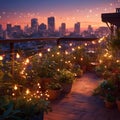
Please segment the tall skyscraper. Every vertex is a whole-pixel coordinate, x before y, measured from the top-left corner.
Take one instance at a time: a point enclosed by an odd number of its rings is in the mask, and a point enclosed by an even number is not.
[[[55,32],[55,18],[53,17],[49,17],[48,20],[48,30],[50,33]]]
[[[6,29],[7,32],[10,33],[12,32],[12,24],[7,24]]]
[[[76,22],[78,23],[75,23],[74,28],[74,32],[76,35],[80,35],[80,22]]]
[[[88,32],[89,34],[93,34],[93,29],[91,25],[88,25]]]
[[[33,32],[34,33],[38,32],[38,19],[37,18],[33,18],[32,20],[31,18],[31,28]]]
[[[66,24],[65,23],[61,23],[61,26],[59,30],[61,36],[64,36],[66,32]]]

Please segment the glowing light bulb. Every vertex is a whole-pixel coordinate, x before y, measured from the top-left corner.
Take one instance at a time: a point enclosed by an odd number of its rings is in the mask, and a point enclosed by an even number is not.
[[[12,93],[12,96],[15,96],[15,93]]]
[[[30,92],[30,90],[28,88],[26,91],[26,94],[29,94]]]
[[[83,61],[83,58],[80,58],[81,61]]]
[[[100,63],[102,63],[102,60],[99,60]]]
[[[14,87],[14,90],[17,90],[18,88],[16,84]]]
[[[72,43],[70,43],[69,46],[72,46]]]
[[[76,57],[73,58],[76,59]]]
[[[57,52],[57,55],[61,54],[59,53],[61,52]]]
[[[25,62],[26,64],[29,63],[29,59],[27,58]]]
[[[58,46],[58,48],[61,48],[61,46]]]
[[[49,53],[51,51],[49,47],[47,50]]]
[[[0,56],[0,60],[3,60],[3,56]]]
[[[89,44],[85,43],[85,47],[86,46]]]
[[[39,56],[42,57],[42,53],[39,53]]]
[[[54,57],[54,54],[52,54],[52,57]]]
[[[92,44],[96,44],[95,41],[92,41]]]
[[[118,62],[119,64],[120,60],[116,60],[117,64]]]
[[[18,60],[20,57],[20,56],[17,52],[16,57]]]
[[[65,54],[68,55],[68,52],[66,51],[65,50]]]
[[[75,51],[74,47],[73,49],[72,47],[72,51]]]

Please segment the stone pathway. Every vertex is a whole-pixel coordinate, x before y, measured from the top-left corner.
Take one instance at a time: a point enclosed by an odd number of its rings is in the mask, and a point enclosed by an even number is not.
[[[92,93],[94,89],[98,84],[100,80],[93,74],[91,73],[86,73],[83,77],[77,80],[73,85],[71,93],[69,94],[64,98],[60,100],[57,100],[52,103],[52,107],[53,111],[48,113],[49,114],[45,114],[44,119],[45,120],[120,120],[120,112],[118,111],[116,107],[113,109],[108,109],[104,107],[104,104],[102,100],[95,96],[92,96]]]

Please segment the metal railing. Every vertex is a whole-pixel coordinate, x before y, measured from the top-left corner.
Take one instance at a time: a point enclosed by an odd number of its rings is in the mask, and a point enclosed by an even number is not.
[[[97,50],[95,49],[99,46],[96,44],[95,45],[94,42],[97,42],[98,43],[99,38],[76,38],[70,37],[72,38],[65,37],[61,38],[55,37],[57,38],[37,38],[21,39],[16,39],[0,40],[0,42],[1,48],[5,46],[7,45],[8,50],[7,48],[7,50],[3,50],[1,49],[0,54],[9,54],[10,58],[11,62],[12,60],[12,65],[11,69],[12,67],[11,73],[12,71],[12,75],[14,75],[14,66],[15,54],[18,48],[19,49],[23,49],[23,51],[30,48],[29,47],[32,49],[33,48],[38,47],[39,49],[37,50],[34,50],[33,54],[35,54],[35,51],[37,51],[36,52],[40,50],[41,49],[39,47],[37,46],[44,45],[42,46],[46,45],[50,45],[50,43],[52,47],[54,46],[58,46],[62,44],[68,44],[72,42],[74,45],[75,46],[81,45],[85,44],[85,45],[88,51],[89,50]],[[26,49],[26,47],[21,48],[17,47],[16,48],[16,44],[20,44],[18,46],[22,44],[26,44],[26,45],[32,42],[34,42],[37,44],[30,45]],[[88,44],[92,43],[92,41],[93,43],[94,44],[91,44],[88,48]]]

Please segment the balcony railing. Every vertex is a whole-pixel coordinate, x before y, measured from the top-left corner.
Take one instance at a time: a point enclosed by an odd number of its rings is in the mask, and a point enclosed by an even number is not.
[[[15,54],[19,51],[17,50],[22,50],[26,52],[28,51],[29,53],[28,55],[30,56],[36,54],[36,53],[45,51],[45,49],[55,47],[53,46],[57,46],[61,45],[66,48],[64,49],[70,50],[70,47],[74,49],[74,47],[81,46],[79,45],[84,45],[87,52],[90,53],[94,53],[94,50],[95,52],[97,48],[101,46],[102,48],[104,45],[105,44],[100,42],[104,39],[102,38],[69,38],[65,37],[63,38],[35,38],[29,39],[31,38],[27,39],[12,39],[4,40],[0,40],[1,48],[0,54],[4,56],[8,55],[9,57],[12,61],[12,75],[14,75],[14,66]],[[95,61],[95,56],[92,55],[91,59],[93,59],[90,61]],[[4,47],[5,46],[7,47]]]

